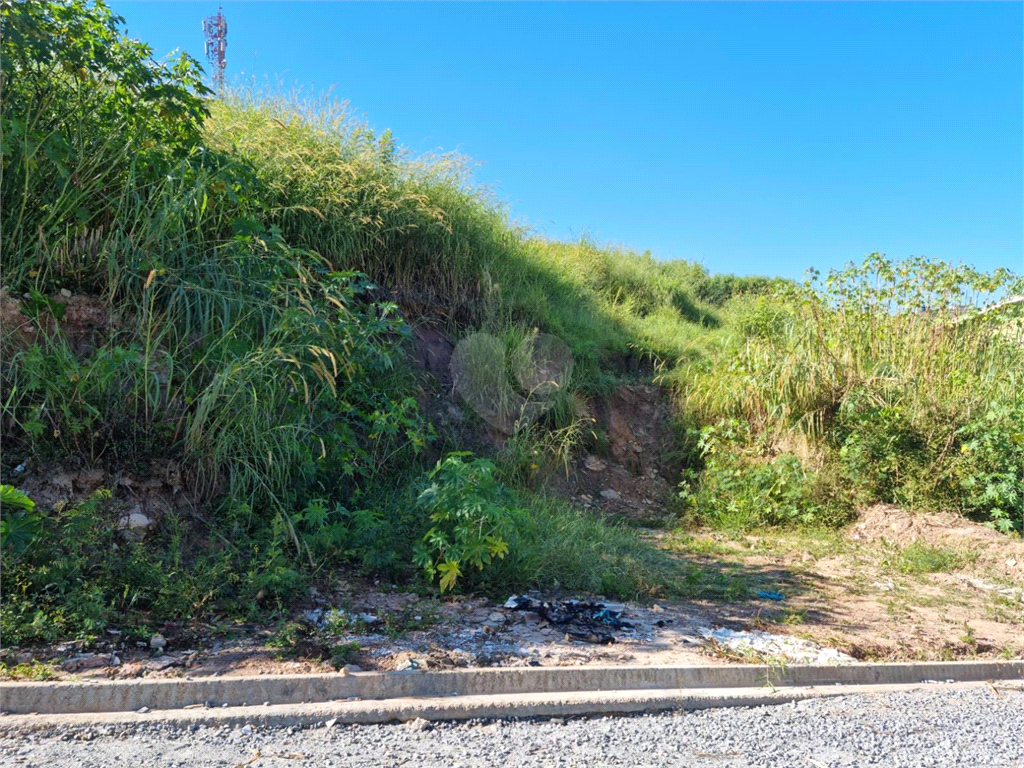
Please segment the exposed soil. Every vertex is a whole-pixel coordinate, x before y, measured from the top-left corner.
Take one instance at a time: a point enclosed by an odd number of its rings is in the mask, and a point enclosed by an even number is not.
[[[65,337],[72,351],[79,357],[85,357],[101,344],[108,334],[122,325],[121,319],[111,314],[109,304],[100,297],[85,295],[65,295],[57,292],[46,299],[63,307],[63,316],[57,321],[49,310],[42,312],[37,321],[30,320],[23,311],[25,299],[9,295],[4,288],[0,293],[0,326],[3,330],[5,343],[16,348],[35,342],[43,332],[48,335],[58,332]]]
[[[948,513],[915,514],[891,505],[879,504],[864,510],[857,521],[849,530],[849,538],[854,541],[882,541],[903,547],[912,542],[921,542],[928,545],[968,551],[977,557],[978,564],[998,578],[1024,585],[1024,541],[1010,538],[988,527],[974,523],[956,514]]]
[[[730,541],[720,534],[702,534],[689,543],[689,548],[713,545],[705,558],[718,564],[733,563],[740,573],[775,572],[778,591],[786,595],[783,601],[763,601],[737,606],[736,617],[845,651],[856,658],[895,659],[949,659],[983,657],[1024,657],[1024,543],[952,515],[913,514],[895,507],[872,507],[840,537],[830,541],[775,534]],[[908,572],[900,553],[915,540],[961,555],[963,560],[945,572]]]
[[[157,523],[164,515],[173,510],[182,511],[196,509],[195,495],[186,488],[188,484],[177,462],[170,460],[155,460],[149,463],[147,471],[136,473],[124,471],[112,472],[99,466],[72,471],[60,466],[41,467],[27,461],[15,476],[18,487],[44,509],[52,509],[63,504],[79,502],[101,488],[115,491],[117,518],[127,517],[133,514],[143,514],[147,520],[144,527]]]

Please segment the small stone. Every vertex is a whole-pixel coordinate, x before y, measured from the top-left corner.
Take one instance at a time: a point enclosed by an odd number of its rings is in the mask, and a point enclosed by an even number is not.
[[[148,713],[151,709],[147,706],[143,706],[137,710],[138,713],[143,714]]]
[[[144,532],[148,527],[152,525],[152,520],[146,515],[142,513],[140,507],[136,506],[128,513],[119,518],[117,525],[118,530],[134,532]]]
[[[361,667],[353,664],[349,664],[344,666],[342,671],[348,674],[352,674],[363,671]]]
[[[156,650],[163,650],[167,645],[167,640],[159,633],[157,633],[150,639],[149,644],[150,648]]]
[[[59,290],[62,297],[69,298],[72,296],[72,292],[69,289],[63,288]]]
[[[600,492],[600,496],[608,500],[617,500],[620,498],[618,493],[612,489],[605,489]]]
[[[61,664],[61,668],[65,671],[70,672],[76,672],[108,666],[109,664],[109,658],[105,656],[100,656],[90,653],[85,653],[65,661]]]
[[[253,734],[254,730],[252,726],[247,724],[243,727],[241,731],[243,735],[249,736]]]
[[[431,730],[432,724],[427,720],[423,718],[417,718],[407,722],[407,727],[411,730],[423,732],[426,731]]]
[[[21,652],[14,655],[16,656],[14,657],[16,664],[27,664],[33,661],[34,657],[31,652]]]
[[[589,455],[586,459],[584,463],[585,468],[593,472],[600,472],[605,470],[607,466],[605,461],[593,455]]]

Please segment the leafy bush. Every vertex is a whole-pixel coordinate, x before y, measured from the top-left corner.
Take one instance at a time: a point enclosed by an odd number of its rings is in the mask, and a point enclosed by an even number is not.
[[[472,455],[466,452],[451,453],[429,473],[430,484],[419,496],[418,502],[429,515],[433,525],[424,536],[416,551],[416,564],[423,568],[430,582],[439,577],[439,586],[442,593],[454,588],[459,578],[471,566],[481,571],[495,559],[503,559],[509,550],[507,539],[514,513],[511,506],[514,501],[511,491],[495,478],[496,469],[493,462],[483,459],[464,460]]]
[[[758,295],[774,293],[776,288],[786,283],[783,279],[757,276],[722,275],[707,275],[698,284],[696,290],[697,298],[713,306],[720,307],[732,298],[744,295]]]
[[[0,543],[5,551],[16,555],[20,554],[40,535],[43,520],[35,510],[35,503],[25,494],[12,486],[4,484],[0,486]]]
[[[3,80],[3,98],[0,107],[0,151],[4,165],[0,194],[5,201],[2,246],[6,279],[25,276],[25,256],[45,261],[48,251],[67,249],[72,256],[88,248],[85,240],[95,229],[114,226],[117,209],[107,201],[117,197],[129,176],[141,187],[159,179],[200,146],[201,127],[206,111],[200,67],[184,53],[163,63],[152,60],[150,47],[119,32],[123,19],[112,14],[102,2],[40,0],[0,3],[3,38],[0,47],[0,76]]]
[[[755,440],[747,423],[732,418],[704,428],[694,437],[702,466],[700,471],[692,466],[684,471],[679,494],[685,513],[727,529],[744,530],[761,526],[835,524],[848,518],[849,507],[825,490],[820,475],[806,468],[797,456],[785,453],[775,453],[762,441]]]
[[[959,449],[951,461],[948,480],[951,496],[960,501],[964,512],[980,519],[986,519],[994,527],[1004,532],[1024,533],[1024,489],[1022,485],[1022,468],[1024,464],[1024,403],[1020,400],[1010,404],[995,404],[979,417],[969,422],[959,429],[956,436]]]

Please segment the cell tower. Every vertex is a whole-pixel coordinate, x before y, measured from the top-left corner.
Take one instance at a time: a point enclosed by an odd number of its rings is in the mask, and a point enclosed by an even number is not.
[[[206,56],[212,67],[212,78],[215,91],[220,91],[224,85],[226,61],[227,35],[227,23],[222,11],[222,6],[219,6],[217,15],[205,17],[203,21],[203,30],[206,40],[205,49]]]

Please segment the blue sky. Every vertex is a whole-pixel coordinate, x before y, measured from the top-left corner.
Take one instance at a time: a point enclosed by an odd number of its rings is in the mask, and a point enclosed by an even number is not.
[[[1021,272],[1024,249],[1024,5],[1017,3],[578,3],[386,4],[224,1],[228,25],[228,77],[266,77],[319,90],[330,86],[376,129],[391,128],[401,144],[415,151],[458,150],[481,162],[476,179],[493,187],[515,218],[554,238],[589,236],[667,257],[700,261],[713,271],[801,276],[807,267],[826,269],[880,250],[894,257],[922,254],[991,269],[1003,265]],[[159,56],[181,47],[202,60],[201,19],[216,11],[216,3],[112,1],[110,6],[126,19],[130,35],[151,43]]]

